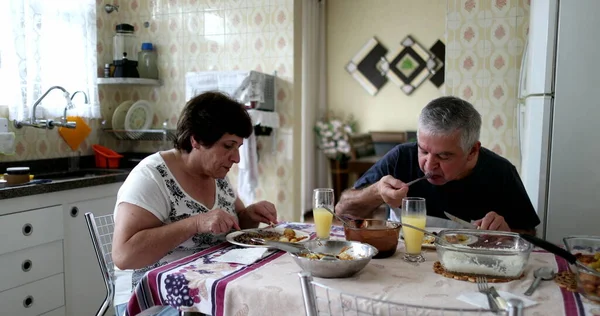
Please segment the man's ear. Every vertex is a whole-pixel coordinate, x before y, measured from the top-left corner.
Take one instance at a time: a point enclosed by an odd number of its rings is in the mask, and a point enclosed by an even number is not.
[[[479,152],[481,145],[480,141],[477,141],[471,148],[468,154],[468,155],[467,159],[470,160],[474,159]]]

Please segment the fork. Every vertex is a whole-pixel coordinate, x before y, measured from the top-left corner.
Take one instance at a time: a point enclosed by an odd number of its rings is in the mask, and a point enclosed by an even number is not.
[[[497,313],[499,312],[499,308],[497,303],[492,294],[490,291],[489,286],[487,280],[487,278],[479,276],[476,279],[477,286],[479,291],[487,296],[490,309],[493,313]]]

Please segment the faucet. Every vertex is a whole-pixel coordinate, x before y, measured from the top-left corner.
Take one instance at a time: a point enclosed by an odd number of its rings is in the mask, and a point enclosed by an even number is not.
[[[56,123],[51,120],[36,120],[36,113],[37,107],[41,102],[52,90],[57,89],[62,90],[68,102],[67,108],[71,104],[68,91],[64,88],[60,86],[52,86],[39,98],[34,102],[31,116],[29,121],[18,121],[16,120],[13,122],[15,127],[19,129],[25,126],[31,126],[37,128],[42,128],[51,129],[55,126],[62,126],[68,128],[76,128],[76,122],[62,122]],[[66,114],[66,107],[65,112]],[[66,121],[66,115],[65,118]]]
[[[71,106],[72,108],[72,103],[70,102],[64,107],[63,117],[62,117],[60,122],[52,121],[54,120],[49,120],[47,124],[49,129],[51,129],[55,127],[55,126],[68,128],[72,128],[72,129],[76,128],[76,122],[68,122],[67,119],[67,111]],[[78,93],[82,93],[84,97],[84,102],[87,104],[89,101],[88,95],[83,91],[82,90],[78,90],[71,95],[70,100],[72,101],[74,98]]]

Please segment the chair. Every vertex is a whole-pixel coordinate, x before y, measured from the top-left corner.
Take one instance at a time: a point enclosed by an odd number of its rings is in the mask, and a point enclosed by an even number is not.
[[[95,217],[93,213],[87,212],[85,215],[85,219],[100,268],[107,292],[103,302],[96,314],[96,316],[103,316],[113,302],[115,292],[114,277],[114,267],[111,254],[112,250],[112,240],[114,228],[113,214]]]
[[[299,273],[306,316],[356,315],[441,315],[445,316],[474,315],[485,315],[490,310],[476,309],[467,309],[436,307],[430,307],[406,304],[375,299],[343,292],[313,281],[310,273],[304,271]],[[501,315],[516,316],[523,316],[523,301],[516,299],[509,299],[507,313]]]

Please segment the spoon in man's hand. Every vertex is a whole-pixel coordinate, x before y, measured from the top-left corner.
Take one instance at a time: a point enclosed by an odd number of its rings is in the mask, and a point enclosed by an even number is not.
[[[419,181],[427,179],[432,177],[432,174],[430,173],[428,173],[423,176],[414,180],[410,181],[411,182],[406,183],[406,186],[409,186]]]

